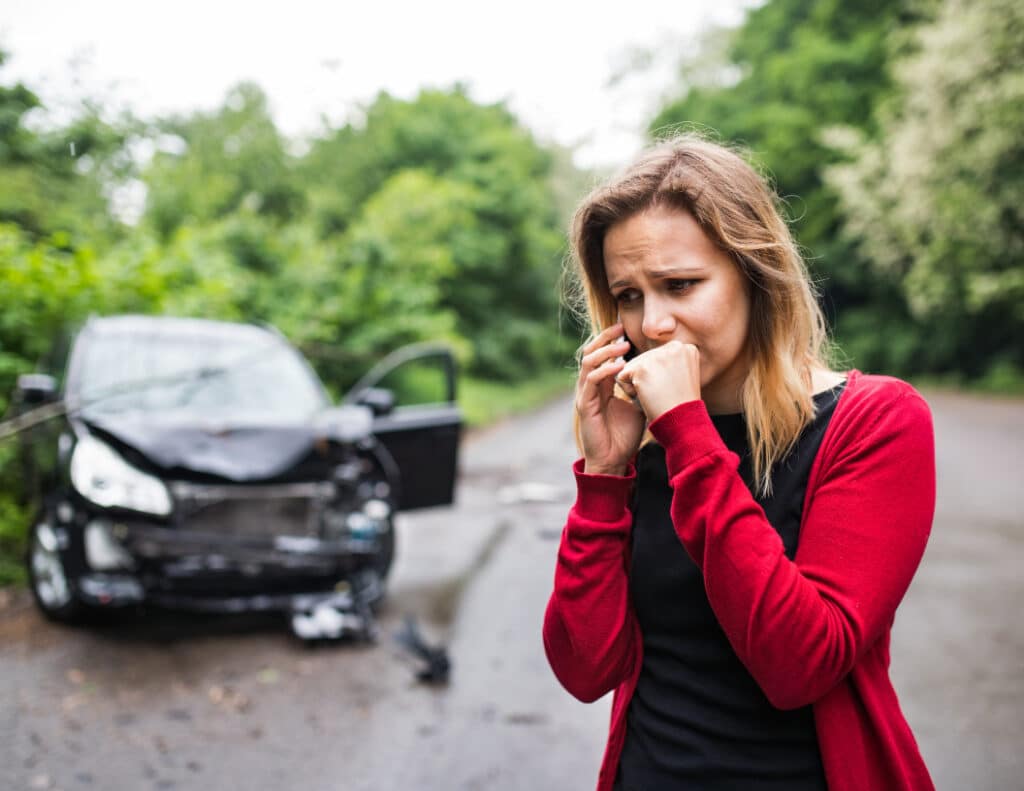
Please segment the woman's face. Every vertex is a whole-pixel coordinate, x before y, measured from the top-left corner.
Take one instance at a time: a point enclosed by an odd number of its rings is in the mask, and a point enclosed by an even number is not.
[[[750,310],[749,282],[730,257],[712,242],[689,212],[673,208],[657,206],[612,225],[605,235],[603,251],[609,289],[616,301],[626,335],[641,353],[673,340],[696,345],[700,353],[702,398],[711,412],[738,412],[740,388],[750,368],[746,353]]]

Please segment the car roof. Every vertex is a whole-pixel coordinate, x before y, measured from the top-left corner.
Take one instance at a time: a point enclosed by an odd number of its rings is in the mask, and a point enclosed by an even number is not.
[[[276,343],[278,347],[288,349],[294,354],[315,382],[325,399],[330,399],[319,376],[302,353],[281,333],[275,327],[216,320],[155,315],[124,314],[109,316],[90,316],[75,339],[74,348],[69,360],[65,383],[66,392],[72,392],[81,363],[82,351],[95,342],[108,338],[180,338],[190,342],[200,341],[207,338],[221,343],[236,342],[242,345]]]
[[[146,335],[206,337],[244,341],[260,340],[265,341],[269,337],[284,340],[279,334],[257,325],[206,319],[127,314],[114,316],[94,317],[89,319],[82,332],[102,336],[129,335],[133,336]]]

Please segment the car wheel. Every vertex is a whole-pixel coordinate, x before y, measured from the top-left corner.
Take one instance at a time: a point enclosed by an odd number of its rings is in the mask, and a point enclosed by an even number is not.
[[[396,539],[393,516],[389,516],[386,520],[382,520],[379,528],[380,532],[380,554],[373,566],[380,579],[382,588],[389,575],[394,559],[396,543]]]
[[[26,566],[32,594],[38,606],[45,616],[53,620],[64,622],[73,622],[79,620],[83,613],[83,607],[76,597],[65,567],[57,535],[48,519],[42,517],[35,522],[30,532]]]

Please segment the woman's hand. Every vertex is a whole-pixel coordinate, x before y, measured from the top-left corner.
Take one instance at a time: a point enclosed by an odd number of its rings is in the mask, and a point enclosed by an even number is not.
[[[635,358],[624,365],[616,378],[625,393],[638,399],[647,417],[651,422],[679,404],[701,399],[699,349],[694,344],[684,344],[678,341],[670,341]]]
[[[576,409],[579,415],[581,438],[585,463],[585,472],[592,473],[622,475],[639,446],[645,426],[645,416],[635,405],[614,395],[616,377],[627,364],[621,358],[629,349],[629,342],[617,340],[623,337],[622,325],[617,323],[608,327],[584,347],[576,394]]]

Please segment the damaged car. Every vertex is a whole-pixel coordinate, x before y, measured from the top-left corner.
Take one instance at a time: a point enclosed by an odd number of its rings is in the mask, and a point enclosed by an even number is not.
[[[304,356],[273,328],[231,322],[147,316],[91,318],[71,341],[61,377],[39,373],[20,376],[14,401],[22,412],[63,403],[62,415],[21,432],[22,463],[37,515],[30,526],[26,563],[31,590],[38,607],[52,620],[75,621],[95,610],[147,604],[214,612],[283,611],[300,636],[333,636],[372,629],[371,607],[382,598],[395,554],[395,513],[453,502],[461,418],[455,395],[455,363],[447,348],[429,345],[403,348],[380,362],[336,405]]]

